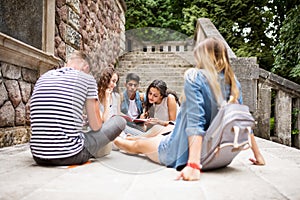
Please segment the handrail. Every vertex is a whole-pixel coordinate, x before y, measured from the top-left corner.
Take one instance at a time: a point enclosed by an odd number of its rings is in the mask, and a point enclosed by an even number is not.
[[[231,49],[226,41],[214,25],[208,18],[199,18],[197,21],[196,27],[194,35],[194,41],[197,43],[208,37],[215,37],[220,39],[224,42],[227,49],[229,58],[236,58],[236,56],[234,52]]]

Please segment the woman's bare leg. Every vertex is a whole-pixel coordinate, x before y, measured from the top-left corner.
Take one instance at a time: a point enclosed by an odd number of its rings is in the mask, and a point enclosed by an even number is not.
[[[175,126],[173,125],[161,126],[163,125],[154,125],[151,129],[146,132],[148,133],[143,136],[146,137],[155,137],[155,136],[163,134],[169,132],[173,131],[173,130]]]
[[[261,153],[260,152],[253,133],[252,135],[251,133],[251,137],[250,135],[251,139],[252,146],[251,148],[254,154],[255,159],[251,158],[249,159],[253,164],[258,165],[265,165],[265,161]]]
[[[149,138],[142,138],[135,140],[129,140],[119,137],[114,140],[114,144],[122,150],[132,154],[143,154],[153,161],[159,163],[158,152],[158,147],[163,136],[159,135],[158,136]]]

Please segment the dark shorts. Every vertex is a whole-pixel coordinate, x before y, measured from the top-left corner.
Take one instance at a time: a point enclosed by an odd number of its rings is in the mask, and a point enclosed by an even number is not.
[[[46,159],[40,158],[33,156],[33,158],[37,164],[44,166],[64,166],[78,164],[82,164],[88,161],[92,156],[86,148],[84,147],[82,151],[77,154],[70,157],[65,158],[51,159]]]

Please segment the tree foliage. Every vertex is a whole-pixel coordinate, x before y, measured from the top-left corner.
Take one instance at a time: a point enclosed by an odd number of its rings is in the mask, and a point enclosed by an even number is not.
[[[287,16],[282,25],[280,29],[279,35],[280,35],[278,44],[276,45],[274,50],[275,58],[274,66],[272,69],[272,71],[280,75],[293,80],[298,83],[300,83],[300,18],[299,14],[300,10],[300,6],[296,6],[296,7],[290,10],[287,14]]]
[[[205,0],[193,0],[189,7],[183,8],[184,18],[183,25],[180,27],[188,33],[186,34],[192,34],[195,28],[195,21],[200,17],[205,17],[210,19],[214,24],[228,43],[237,56],[242,57],[247,57],[254,56],[258,57],[258,60],[261,67],[265,68],[272,67],[268,65],[273,61],[270,51],[272,40],[266,36],[265,31],[268,30],[272,16],[269,11],[264,8],[268,5],[268,0],[211,0],[213,1]]]
[[[176,3],[171,0],[126,0],[127,7],[126,18],[126,30],[137,29],[135,28],[153,27],[168,28],[174,30],[180,30],[180,20],[179,20],[182,16],[181,10],[182,8],[180,2]]]

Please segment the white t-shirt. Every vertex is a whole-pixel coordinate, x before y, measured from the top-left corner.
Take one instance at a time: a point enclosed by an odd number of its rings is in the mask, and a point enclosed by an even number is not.
[[[135,100],[136,99],[130,100],[129,98],[129,104],[128,111],[127,115],[131,117],[132,119],[136,119],[137,118],[139,114]]]

